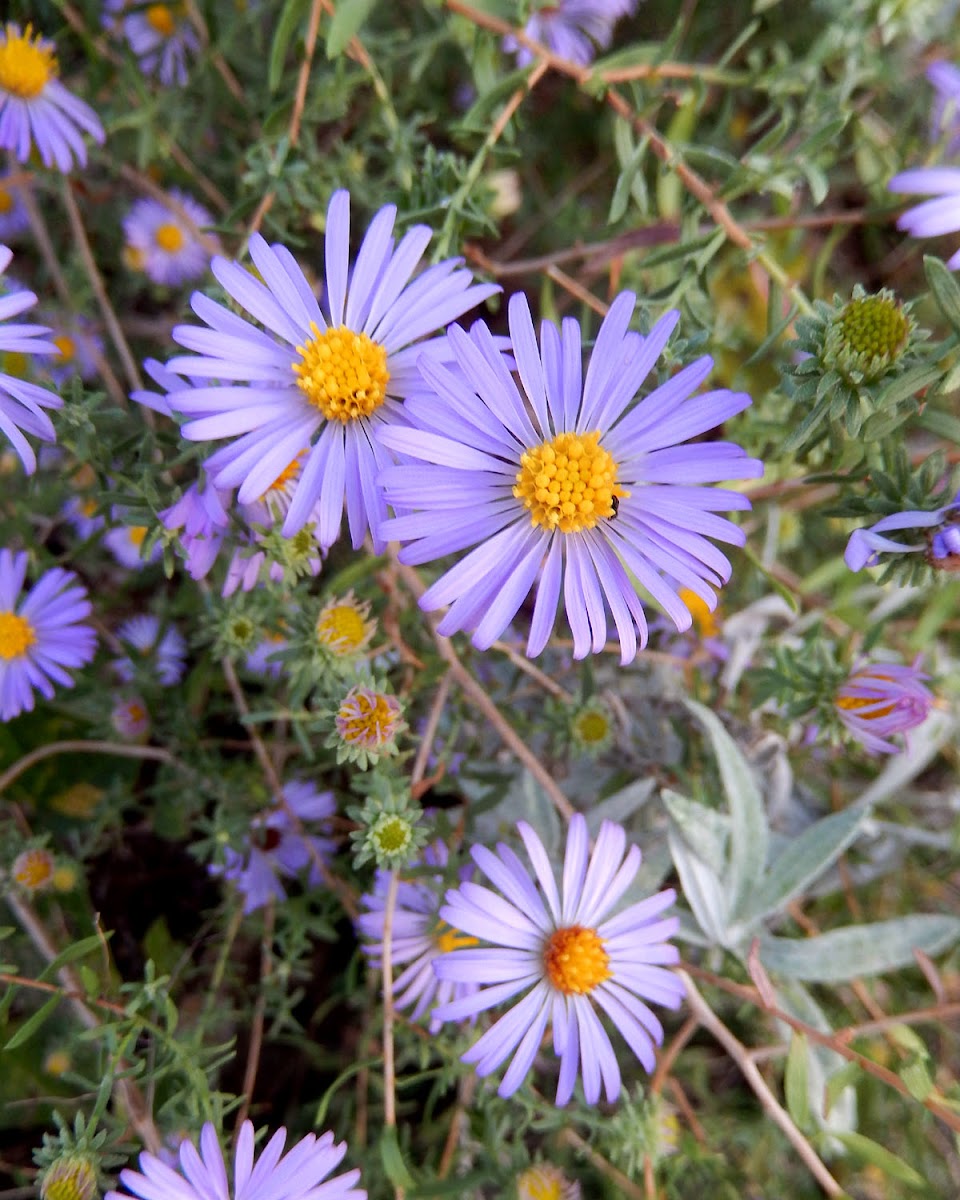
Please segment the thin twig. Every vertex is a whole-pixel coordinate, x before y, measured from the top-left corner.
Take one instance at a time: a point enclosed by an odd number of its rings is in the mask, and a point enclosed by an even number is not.
[[[735,1062],[771,1120],[781,1129],[811,1173],[829,1197],[842,1197],[844,1191],[830,1173],[809,1142],[776,1098],[752,1059],[748,1050],[715,1014],[700,994],[689,975],[680,970],[680,975],[687,987],[687,999],[693,1014],[701,1026],[714,1036]]]
[[[11,784],[31,767],[48,758],[67,753],[102,754],[119,757],[150,760],[163,762],[192,776],[196,773],[177,759],[170,751],[159,747],[130,745],[105,741],[65,740],[46,744],[31,751],[17,761],[0,776],[0,795],[4,792]]]
[[[270,896],[264,914],[264,929],[261,943],[260,982],[252,1017],[250,1038],[242,1088],[242,1100],[235,1123],[235,1137],[239,1137],[240,1131],[249,1111],[258,1072],[262,1048],[267,997],[267,985],[273,973],[273,959],[272,946],[276,915],[275,897]]]
[[[448,672],[441,679],[432,703],[411,773],[411,789],[415,789],[424,777],[427,763],[433,747],[444,706],[448,697],[452,681]]]

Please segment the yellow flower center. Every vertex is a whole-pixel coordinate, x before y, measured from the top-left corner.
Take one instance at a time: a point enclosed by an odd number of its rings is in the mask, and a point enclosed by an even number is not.
[[[373,838],[379,850],[385,854],[395,853],[405,848],[411,838],[411,828],[409,822],[399,817],[383,815],[377,822],[372,831]]]
[[[54,863],[52,855],[47,850],[38,848],[23,852],[15,861],[13,865],[13,876],[18,884],[29,891],[34,891],[41,888],[51,880],[54,872]]]
[[[61,363],[67,363],[72,361],[76,354],[76,343],[74,339],[64,333],[53,337],[52,341],[56,345],[59,352],[57,361]]]
[[[457,929],[449,926],[444,921],[439,921],[434,931],[435,943],[440,953],[448,953],[458,949],[473,947],[479,944],[478,939],[469,935],[465,935]]]
[[[587,434],[563,433],[523,454],[513,493],[531,513],[531,523],[547,530],[571,533],[594,528],[600,519],[614,517],[616,512],[613,501],[630,495],[617,484],[617,465],[609,452],[599,446],[600,430]]]
[[[128,534],[131,544],[138,548],[142,546],[148,531],[148,527],[128,527]]]
[[[892,296],[880,294],[851,300],[845,307],[840,318],[840,325],[844,346],[853,353],[871,356],[896,355],[903,347],[910,331],[909,322],[900,305]]]
[[[547,941],[543,956],[546,973],[552,985],[565,995],[588,993],[612,975],[609,966],[609,957],[604,947],[604,942],[594,929],[575,925],[556,930]]]
[[[179,226],[172,222],[165,222],[157,227],[154,237],[157,246],[166,253],[172,254],[181,250],[185,242],[185,236]]]
[[[28,371],[28,358],[25,352],[19,351],[8,351],[2,355],[2,368],[5,373],[22,379],[26,378]]]
[[[277,490],[281,488],[287,483],[298,476],[301,468],[301,461],[307,450],[303,450],[286,466],[269,486],[268,491]]]
[[[31,645],[36,642],[36,634],[33,627],[27,619],[16,614],[11,611],[0,612],[0,660],[8,661],[23,656]]]
[[[345,655],[357,650],[366,639],[368,630],[361,613],[351,604],[339,604],[324,610],[318,619],[316,629],[318,641],[336,654]]]
[[[560,1170],[545,1164],[525,1170],[517,1179],[518,1200],[563,1200],[566,1181]]]
[[[837,707],[847,711],[862,709],[874,704],[879,697],[861,697],[839,696],[835,702]],[[855,676],[848,682],[855,685],[869,684],[875,681],[891,682],[891,677],[877,673],[870,673]],[[882,718],[895,711],[896,707],[894,702],[872,711],[861,714],[864,719],[871,720]]]
[[[10,191],[0,186],[0,215],[5,215],[12,211],[15,201]]]
[[[321,333],[316,324],[311,322],[312,337],[297,349],[301,361],[292,364],[298,385],[312,405],[319,409],[325,418],[346,423],[368,417],[380,407],[386,398],[386,389],[390,378],[385,348],[362,333],[356,333],[343,325]]]
[[[711,611],[704,600],[696,593],[689,589],[680,589],[678,594],[681,601],[691,614],[695,628],[702,638],[714,638],[719,636],[720,630],[720,623],[715,613]]]
[[[153,4],[148,7],[145,14],[147,22],[155,32],[166,38],[172,37],[176,30],[177,25],[175,16],[170,6],[163,4]]]
[[[0,48],[0,89],[23,99],[31,99],[42,93],[51,78],[57,74],[58,66],[52,45],[43,41],[39,34],[34,35],[29,24],[21,35],[13,25],[8,23]]]
[[[367,746],[378,746],[390,738],[398,714],[389,697],[383,694],[364,690],[356,693],[342,705],[338,713],[338,729],[343,740],[349,743],[362,743]]]
[[[41,1200],[91,1200],[96,1191],[97,1179],[95,1169],[84,1159],[67,1160],[56,1163],[48,1172],[41,1185]]]
[[[602,743],[608,736],[610,729],[610,722],[606,715],[598,710],[592,709],[579,714],[575,720],[576,733],[581,741],[586,744]]]

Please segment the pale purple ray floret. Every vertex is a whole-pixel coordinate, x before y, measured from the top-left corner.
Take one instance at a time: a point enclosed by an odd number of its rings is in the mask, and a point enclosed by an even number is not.
[[[885,536],[890,533],[911,529],[930,529],[946,524],[951,513],[960,513],[960,491],[950,503],[934,511],[910,510],[884,517],[872,526],[856,530],[850,535],[844,555],[846,565],[855,572],[878,564],[880,553],[910,554],[922,552],[928,549],[927,540],[906,542]],[[945,558],[960,551],[955,524],[948,524],[934,535],[930,544],[931,552],[935,558]]]
[[[960,167],[939,166],[910,169],[892,177],[887,188],[894,192],[909,194],[928,195],[933,197],[905,211],[897,220],[897,227],[915,237],[934,237],[960,231]],[[947,260],[947,266],[952,269],[960,268],[960,249]]]

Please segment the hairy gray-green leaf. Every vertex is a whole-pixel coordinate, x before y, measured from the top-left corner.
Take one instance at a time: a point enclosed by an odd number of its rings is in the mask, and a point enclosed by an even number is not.
[[[726,869],[727,851],[730,823],[726,815],[709,808],[666,787],[660,792],[663,803],[681,835],[693,852],[709,866],[718,877],[722,877]]]
[[[671,826],[668,836],[671,853],[681,881],[683,895],[689,904],[698,923],[711,944],[725,946],[726,942],[726,901],[720,881],[716,874],[686,843],[675,827]]]

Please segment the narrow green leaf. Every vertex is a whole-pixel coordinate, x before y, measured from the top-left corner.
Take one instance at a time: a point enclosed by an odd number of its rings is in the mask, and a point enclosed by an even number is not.
[[[48,977],[54,975],[61,967],[100,949],[101,945],[101,936],[95,934],[81,940],[69,946],[47,965],[37,978],[42,981]]]
[[[806,1035],[794,1030],[786,1062],[784,1087],[788,1112],[800,1129],[808,1129],[810,1122],[810,1113],[808,1091],[808,1045]]]
[[[931,956],[944,952],[960,938],[960,919],[946,915],[913,915],[886,921],[839,929],[809,939],[795,940],[767,935],[761,939],[760,960],[768,972],[809,982],[843,982],[860,976],[879,974],[914,964],[914,950],[920,950]]]
[[[955,331],[960,335],[960,287],[955,276],[939,258],[927,255],[923,259],[926,276],[934,298],[942,314]]]
[[[737,917],[760,883],[767,860],[769,833],[764,805],[750,766],[718,718],[707,708],[693,701],[685,701],[686,706],[705,728],[717,760],[731,817],[731,830],[729,878],[724,881],[728,896],[730,917]]]
[[[920,1056],[913,1056],[905,1065],[901,1067],[898,1073],[913,1098],[920,1102],[924,1102],[930,1095],[934,1089],[934,1081],[930,1073],[927,1058]]]
[[[816,822],[788,844],[787,848],[774,860],[766,876],[746,907],[744,919],[749,922],[780,910],[824,872],[855,839],[861,822],[867,815],[865,810],[847,809]]]
[[[415,1181],[411,1175],[404,1161],[398,1141],[395,1127],[384,1127],[380,1141],[381,1157],[386,1174],[395,1187],[407,1189],[415,1188]]]
[[[829,1115],[839,1096],[860,1079],[863,1073],[859,1064],[855,1062],[847,1062],[827,1078],[825,1089],[825,1116]]]
[[[41,1027],[52,1014],[62,1000],[62,996],[56,995],[48,1000],[20,1026],[3,1047],[4,1052],[13,1050],[28,1041]]]
[[[875,1166],[889,1177],[905,1184],[910,1187],[926,1190],[929,1196],[929,1183],[915,1169],[889,1150],[861,1134],[849,1132],[834,1135],[856,1156],[865,1162]]]
[[[307,0],[287,0],[277,22],[270,51],[268,73],[268,87],[271,94],[277,90],[283,73],[287,48],[297,27],[307,11]]]
[[[326,52],[328,59],[336,58],[359,31],[374,7],[375,0],[339,0],[327,34],[326,45]]]

